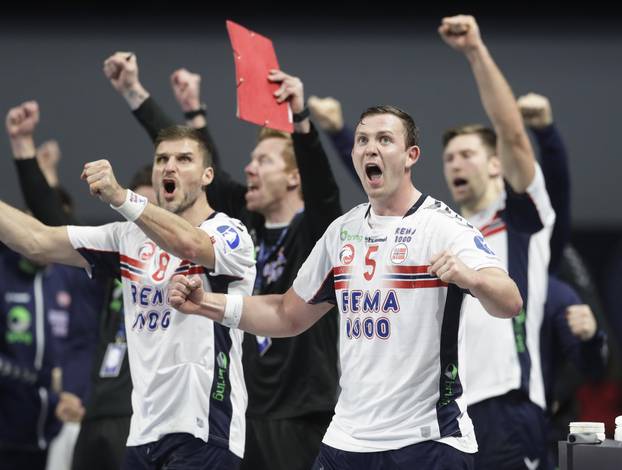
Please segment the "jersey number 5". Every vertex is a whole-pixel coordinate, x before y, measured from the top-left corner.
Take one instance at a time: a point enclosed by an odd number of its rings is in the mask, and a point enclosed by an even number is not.
[[[376,260],[372,259],[372,255],[378,251],[378,245],[373,245],[369,247],[365,257],[365,261],[366,269],[364,273],[363,272],[364,277],[367,281],[371,281],[375,273],[376,267]],[[371,267],[370,271],[367,270],[367,267]]]

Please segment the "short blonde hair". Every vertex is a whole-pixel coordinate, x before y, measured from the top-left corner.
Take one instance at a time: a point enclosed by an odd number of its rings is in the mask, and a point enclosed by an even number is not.
[[[286,170],[290,171],[298,168],[294,151],[293,141],[291,134],[281,131],[264,127],[259,132],[257,139],[257,143],[258,143],[271,138],[282,139],[286,141],[284,149],[282,153],[282,157],[284,161]]]

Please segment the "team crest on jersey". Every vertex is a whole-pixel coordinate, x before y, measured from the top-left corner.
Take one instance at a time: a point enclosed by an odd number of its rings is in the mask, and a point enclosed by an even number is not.
[[[240,237],[237,231],[233,227],[226,225],[218,226],[217,230],[222,236],[226,242],[228,246],[232,249],[238,248],[240,241]]]
[[[352,262],[354,258],[355,252],[354,248],[352,244],[347,244],[342,247],[342,248],[339,253],[339,258],[342,264],[344,265],[348,265]]]
[[[403,263],[406,259],[408,255],[408,249],[407,245],[403,243],[398,243],[400,244],[395,245],[392,250],[390,256],[391,262],[394,264],[399,264]]]
[[[56,301],[58,305],[62,308],[68,308],[71,304],[72,299],[71,296],[68,292],[64,291],[59,291],[56,296]]]
[[[148,241],[143,244],[139,250],[138,254],[138,258],[143,261],[146,261],[152,258],[155,252],[156,248],[156,244],[150,241]]]

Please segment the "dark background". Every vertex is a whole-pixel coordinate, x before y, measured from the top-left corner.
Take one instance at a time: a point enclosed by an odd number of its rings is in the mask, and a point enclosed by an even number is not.
[[[267,2],[219,4],[163,1],[126,4],[114,2],[65,2],[39,7],[23,3],[3,12],[0,22],[0,112],[5,113],[10,107],[28,99],[37,99],[41,108],[41,122],[36,134],[37,142],[56,137],[64,154],[60,169],[61,181],[75,198],[79,219],[92,224],[112,220],[116,214],[89,194],[79,177],[83,163],[103,157],[110,158],[120,183],[126,184],[136,168],[150,161],[152,153],[150,141],[132,117],[123,99],[113,90],[101,71],[103,59],[118,49],[137,53],[142,83],[172,115],[182,119],[168,83],[170,73],[182,66],[203,75],[202,97],[208,106],[208,120],[228,171],[240,179],[256,134],[256,128],[235,118],[234,68],[224,22],[227,17],[273,39],[281,68],[304,79],[306,95],[333,96],[342,101],[346,120],[352,124],[367,105],[391,103],[410,111],[421,129],[423,155],[413,175],[419,189],[450,202],[442,175],[440,135],[445,127],[476,121],[487,122],[466,59],[440,41],[436,29],[442,16],[473,12],[479,20],[482,35],[517,96],[533,90],[551,98],[555,118],[571,154],[574,240],[598,272],[622,233],[622,212],[619,208],[622,159],[619,142],[621,118],[622,29],[613,12],[594,2],[570,5],[533,2],[482,4],[436,2],[432,4],[376,2]],[[0,198],[23,207],[5,133],[0,133],[0,167],[1,181]],[[334,169],[341,184],[344,209],[365,200],[362,192],[335,159]]]

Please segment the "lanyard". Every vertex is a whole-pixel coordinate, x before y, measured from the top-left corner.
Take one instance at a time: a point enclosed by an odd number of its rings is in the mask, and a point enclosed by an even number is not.
[[[264,284],[263,270],[268,260],[275,254],[282,244],[289,230],[289,226],[283,228],[283,229],[276,243],[268,248],[263,240],[261,241],[256,263],[257,275],[255,280],[254,291],[255,294],[259,293],[263,290]]]
[[[118,343],[126,343],[126,336],[124,318],[123,310],[117,313],[119,313],[119,326],[117,332],[115,336],[115,342]]]

